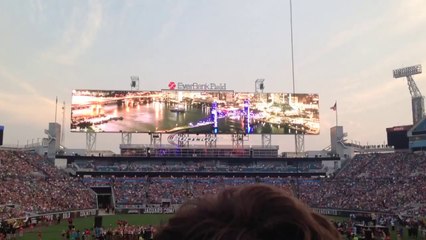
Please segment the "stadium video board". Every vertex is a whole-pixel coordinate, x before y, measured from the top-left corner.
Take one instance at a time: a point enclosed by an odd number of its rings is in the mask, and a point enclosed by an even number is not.
[[[298,133],[310,135],[317,135],[320,133],[319,110],[319,94],[308,94],[272,93],[234,92],[233,110],[237,108],[244,112],[244,116],[248,116],[245,132],[253,134],[291,134]],[[231,114],[228,118],[239,118]]]
[[[225,91],[183,91],[177,90],[143,91],[88,90],[87,90],[74,90],[72,95],[71,118],[71,132],[84,132],[88,131],[99,132],[161,133],[228,134],[242,133],[247,134],[289,134],[300,133],[314,135],[319,134],[319,101],[318,94],[259,93]]]

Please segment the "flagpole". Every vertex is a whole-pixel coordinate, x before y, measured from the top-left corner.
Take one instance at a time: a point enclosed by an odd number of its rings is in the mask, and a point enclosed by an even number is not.
[[[338,114],[337,101],[335,103],[335,107],[336,121],[336,128],[338,125]]]
[[[57,109],[58,99],[56,96],[55,110],[55,123],[57,123]]]

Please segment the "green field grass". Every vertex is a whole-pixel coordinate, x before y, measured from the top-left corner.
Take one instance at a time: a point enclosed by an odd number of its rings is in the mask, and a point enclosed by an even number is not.
[[[107,228],[111,226],[111,227],[115,227],[118,220],[126,220],[129,224],[136,225],[153,225],[157,226],[167,222],[168,218],[173,215],[159,214],[149,214],[137,215],[128,214],[124,215],[115,215],[103,216],[102,226]],[[54,224],[50,226],[44,226],[30,229],[25,232],[23,237],[17,239],[24,240],[37,240],[39,230],[42,234],[42,240],[56,240],[61,239],[61,235],[62,231],[66,230],[68,223],[65,221],[63,221],[59,224]],[[83,230],[87,228],[92,228],[94,223],[94,217],[88,217],[84,218],[79,218],[74,220],[74,224],[78,230]],[[395,232],[391,232],[391,239],[396,240],[397,238]],[[403,240],[408,240],[407,231],[405,232]],[[335,220],[340,221],[345,219],[339,218],[331,218]]]

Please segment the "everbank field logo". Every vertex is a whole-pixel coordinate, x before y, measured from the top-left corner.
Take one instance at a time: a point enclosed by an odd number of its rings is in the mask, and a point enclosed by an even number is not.
[[[215,136],[197,137],[181,136],[177,134],[172,134],[168,136],[168,142],[173,145],[178,146],[181,144],[185,144],[191,142],[201,142],[212,143],[217,141],[218,139],[219,138]]]
[[[195,83],[187,84],[180,82],[176,83],[172,81],[170,81],[168,85],[170,91],[171,90],[178,90],[189,91],[193,90],[200,91],[217,91],[226,90],[226,84],[224,83],[214,84],[216,83]]]
[[[170,90],[174,90],[176,87],[176,86],[175,82],[171,81],[172,82],[169,82],[168,86]]]

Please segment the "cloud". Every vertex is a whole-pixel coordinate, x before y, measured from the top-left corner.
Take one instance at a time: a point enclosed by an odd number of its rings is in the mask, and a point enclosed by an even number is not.
[[[303,65],[310,65],[315,63],[324,59],[325,55],[345,45],[350,43],[355,39],[361,36],[367,36],[380,34],[381,38],[387,38],[393,36],[402,36],[408,32],[423,27],[426,23],[426,14],[424,14],[424,10],[426,7],[426,1],[422,0],[406,0],[390,6],[386,9],[383,9],[383,13],[373,18],[368,18],[334,34],[328,40],[326,45],[302,60],[300,64]]]
[[[31,0],[30,3],[31,7],[31,11],[29,17],[32,23],[34,24],[41,20],[43,18],[44,14],[45,7],[42,2],[41,0]]]
[[[64,32],[61,43],[44,53],[43,56],[48,59],[51,59],[59,63],[66,65],[71,65],[75,63],[79,57],[83,55],[92,45],[96,39],[99,30],[102,24],[103,13],[102,10],[102,6],[99,0],[89,1],[89,10],[82,27],[78,26],[81,20],[79,9],[75,8],[72,15],[68,29]]]
[[[406,49],[398,49],[385,57],[373,65],[366,67],[360,72],[341,82],[344,82],[342,93],[354,93],[349,95],[347,94],[342,95],[342,97],[349,105],[350,112],[355,114],[373,109],[382,109],[390,105],[391,102],[409,98],[410,94],[408,88],[406,78],[394,79],[392,75],[392,70],[401,67],[408,67],[406,66],[400,66],[395,63],[406,62],[410,59],[401,59],[401,56],[405,56]],[[412,43],[410,47],[413,52],[426,52],[426,47],[423,41],[421,40]],[[421,80],[422,75],[416,75],[414,79],[421,92],[425,82]],[[424,60],[421,64],[425,65]],[[374,80],[370,82],[368,79]],[[413,65],[419,63],[415,62]]]
[[[186,1],[178,1],[173,7],[170,11],[170,16],[168,20],[164,23],[162,24],[161,29],[158,35],[158,40],[163,40],[167,39],[170,35],[174,33],[176,25],[179,19],[180,19],[184,12],[186,4]]]
[[[384,97],[386,100],[387,96],[394,96],[393,92],[394,93],[399,90],[403,87],[405,87],[405,83],[401,81],[389,81],[384,84],[381,84],[371,88],[367,88],[366,90],[356,93],[351,97],[351,101],[353,101],[358,108],[351,108],[352,113],[369,111],[369,109],[374,109],[379,107],[377,106],[387,102],[388,101],[383,101]]]
[[[356,24],[333,35],[329,39],[324,47],[319,49],[311,55],[306,57],[301,61],[301,65],[308,65],[312,64],[317,61],[324,58],[325,55],[334,50],[341,47],[345,44],[349,42],[353,39],[357,37],[365,35],[382,25],[386,20],[382,18],[378,17],[375,19],[368,19],[368,21],[363,22]]]
[[[55,100],[50,99],[42,95],[32,86],[19,77],[0,67],[0,78],[7,84],[11,84],[8,86],[13,86],[17,89],[12,90],[6,89],[0,89],[0,109],[2,120],[4,124],[30,123],[37,125],[43,125],[48,121],[47,116],[51,115],[53,119],[53,111],[55,103]]]
[[[392,69],[418,63],[420,62],[410,62],[412,58],[418,57],[420,53],[426,51],[425,43],[421,39],[409,39],[409,47],[405,47],[405,42],[401,41],[396,43],[403,45],[390,52],[382,55],[374,60],[373,64],[367,64],[355,72],[350,72],[343,76],[339,76],[338,83],[339,91],[335,93],[337,98],[345,107],[341,108],[341,112],[349,116],[356,117],[358,121],[365,123],[364,119],[358,119],[359,113],[372,112],[382,112],[381,118],[385,116],[392,105],[410,98],[409,91],[405,79],[393,79],[392,74]],[[426,2],[417,0],[409,0],[394,6],[372,20],[368,19],[355,25],[347,30],[341,31],[330,38],[330,43],[310,59],[310,64],[315,61],[325,58],[324,54],[332,51],[360,36],[368,36],[374,34],[383,37],[380,39],[389,39],[396,35],[402,39],[405,34],[420,28],[426,23],[426,14],[420,14],[419,9],[426,9]],[[420,89],[423,84],[422,81],[416,81]],[[362,61],[362,59],[351,59],[355,61]]]

